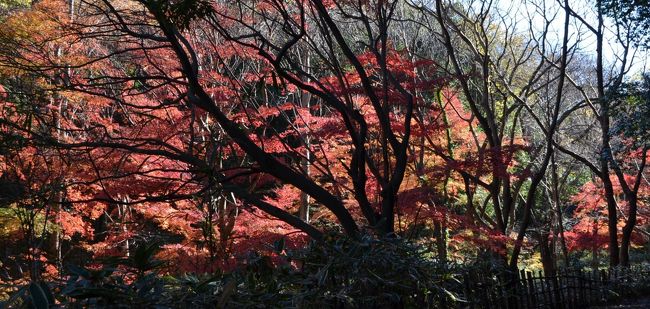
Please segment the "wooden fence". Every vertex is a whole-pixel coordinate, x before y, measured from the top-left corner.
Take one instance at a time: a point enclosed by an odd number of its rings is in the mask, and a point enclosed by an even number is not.
[[[615,302],[625,297],[632,297],[646,293],[650,279],[650,269],[631,268],[627,269],[618,269],[591,271],[562,271],[554,276],[546,276],[541,272],[534,273],[529,271],[521,270],[518,274],[510,273],[488,274],[474,271],[463,274],[463,287],[464,301],[460,303],[462,308],[494,308],[517,309],[542,308],[557,308],[561,309],[584,308],[590,306]]]

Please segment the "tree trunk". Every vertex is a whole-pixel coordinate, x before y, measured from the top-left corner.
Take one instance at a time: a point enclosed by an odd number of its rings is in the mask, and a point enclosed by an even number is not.
[[[620,265],[627,267],[630,266],[629,255],[629,251],[631,243],[631,236],[637,221],[637,196],[631,196],[628,200],[629,211],[629,215],[626,223],[622,230],[622,237],[620,251]]]
[[[603,185],[605,190],[605,196],[607,201],[608,221],[609,249],[609,255],[610,267],[614,267],[619,265],[619,248],[617,232],[618,232],[617,224],[618,220],[617,210],[617,204],[614,195],[612,184],[608,174],[609,170],[606,162],[601,163]]]
[[[436,246],[439,260],[442,264],[446,264],[447,260],[447,236],[446,215],[441,221],[434,224],[434,234],[436,238]]]
[[[563,217],[563,212],[561,203],[560,198],[560,188],[557,169],[557,165],[555,161],[555,154],[553,153],[551,157],[552,186],[553,202],[555,207],[556,219],[556,230],[554,231],[554,235],[559,235],[559,240],[563,256],[564,264],[565,268],[569,266],[568,251],[564,234]]]
[[[553,257],[552,248],[549,244],[549,232],[542,232],[539,236],[539,245],[541,261],[543,266],[545,276],[555,276],[556,272],[555,261]]]

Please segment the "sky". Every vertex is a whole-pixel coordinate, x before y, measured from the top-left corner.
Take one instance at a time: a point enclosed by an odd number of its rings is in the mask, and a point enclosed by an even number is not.
[[[563,26],[565,14],[560,2],[556,0],[521,0],[517,1],[501,0],[494,0],[493,5],[501,11],[506,12],[511,19],[517,23],[520,31],[530,31],[529,21],[532,21],[533,30],[540,33],[545,24],[544,11],[547,19],[551,21],[549,29],[549,42],[561,43],[563,34]],[[596,57],[596,43],[595,36],[584,23],[575,18],[571,18],[569,28],[570,42],[580,41],[578,47],[581,53]],[[605,37],[603,51],[604,60],[606,64],[620,66],[619,58],[623,55],[624,50],[616,38],[616,27],[612,20],[605,18]],[[571,9],[578,13],[588,24],[597,25],[597,17],[593,1],[587,0],[570,0],[569,4]],[[648,63],[646,51],[637,50],[631,62],[629,78],[638,78],[650,63]],[[480,5],[482,1],[477,1],[475,5]]]

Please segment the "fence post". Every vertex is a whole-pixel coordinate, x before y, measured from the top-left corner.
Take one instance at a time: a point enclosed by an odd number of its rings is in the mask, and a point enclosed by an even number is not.
[[[470,281],[471,283],[470,277],[468,273],[463,273],[463,283],[465,291],[465,298],[468,303],[468,307],[469,309],[473,309],[474,307],[474,303],[473,294],[474,294],[471,287],[470,286]]]
[[[600,297],[600,281],[598,273],[598,270],[594,269],[596,270],[592,270],[591,274],[590,283],[592,288],[591,291],[590,300],[590,304],[594,304],[595,303],[600,302],[600,299],[595,299]]]
[[[555,300],[553,303],[555,308],[558,308],[563,309],[564,307],[564,302],[563,300],[561,286],[558,275],[556,273],[556,275],[548,279],[551,279],[551,283],[553,287],[553,292]]]
[[[577,292],[575,288],[576,282],[575,280],[576,276],[570,271],[565,271],[565,275],[564,280],[565,283],[564,287],[566,291],[567,307],[570,308],[574,308],[578,307],[578,296]]]
[[[528,281],[529,293],[529,300],[534,307],[536,308],[538,303],[537,296],[537,290],[533,276],[532,272],[528,271],[526,273]]]
[[[538,289],[540,296],[539,298],[538,296],[538,307],[541,303],[543,308],[548,305],[547,298],[545,282],[544,281],[541,272],[538,272],[538,273],[536,278],[540,285]]]
[[[480,306],[487,309],[491,308],[492,306],[490,298],[491,287],[488,283],[486,279],[485,274],[481,272],[477,273],[474,273],[476,280],[476,281],[479,285],[477,290],[479,290],[480,298],[480,302],[479,306]]]
[[[560,271],[553,276],[547,276],[541,271],[532,272],[522,269],[515,272],[487,272],[467,271],[462,274],[462,284],[467,305],[462,306],[470,309],[487,308],[520,309],[543,308],[583,308],[615,300],[610,292],[617,292],[619,296],[632,292],[625,289],[649,274],[642,270],[637,271],[630,269],[613,269],[595,269],[587,271],[583,269],[567,269]],[[451,305],[443,301],[438,304],[444,308]]]
[[[600,286],[601,290],[601,301],[603,302],[607,302],[609,298],[607,294],[607,286],[609,274],[608,271],[604,270],[601,270],[601,282]]]
[[[578,282],[580,294],[580,306],[587,306],[588,302],[586,298],[586,291],[585,283],[584,278],[585,280],[585,274],[588,274],[581,269],[579,273],[580,274]]]
[[[610,290],[614,296],[619,295],[620,295],[620,292],[618,288],[618,283],[619,273],[618,268],[610,268],[609,279],[609,284]],[[608,301],[609,303],[609,298]]]
[[[493,283],[491,276],[490,275],[486,273],[482,273],[482,276],[484,284],[485,284],[486,296],[487,301],[486,302],[488,305],[489,303],[488,308],[492,308],[493,307],[498,308],[498,301],[495,301],[496,297],[495,286]]]
[[[528,286],[526,278],[526,273],[524,269],[523,269],[521,270],[520,270],[517,277],[519,278],[518,283],[520,284],[518,294],[517,296],[520,306],[521,309],[529,308],[528,306],[530,297],[525,297],[528,293]]]
[[[507,291],[508,285],[507,287],[507,282],[503,276],[508,275],[504,272],[505,273],[497,274],[496,279],[497,277],[496,284],[496,295],[495,295],[498,303],[495,305],[500,305],[501,308],[510,309],[508,300],[507,295],[508,295]]]

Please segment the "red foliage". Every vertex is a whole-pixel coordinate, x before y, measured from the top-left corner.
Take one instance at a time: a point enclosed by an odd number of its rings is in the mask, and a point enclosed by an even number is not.
[[[596,250],[607,248],[609,244],[607,221],[607,207],[603,185],[601,181],[591,181],[583,185],[580,191],[571,199],[576,205],[574,216],[576,221],[570,230],[565,233],[568,249],[573,250]],[[639,229],[644,229],[650,222],[650,210],[647,205],[650,200],[650,185],[642,180],[638,195],[638,208],[637,225]],[[610,178],[613,184],[614,192],[617,198],[619,207],[618,221],[619,240],[629,211],[620,183],[615,175],[611,175]],[[646,237],[636,230],[632,235],[632,244],[639,245],[646,241]],[[627,158],[627,162],[639,158],[642,152],[634,150]],[[633,184],[636,180],[634,176],[624,175],[628,184]]]

